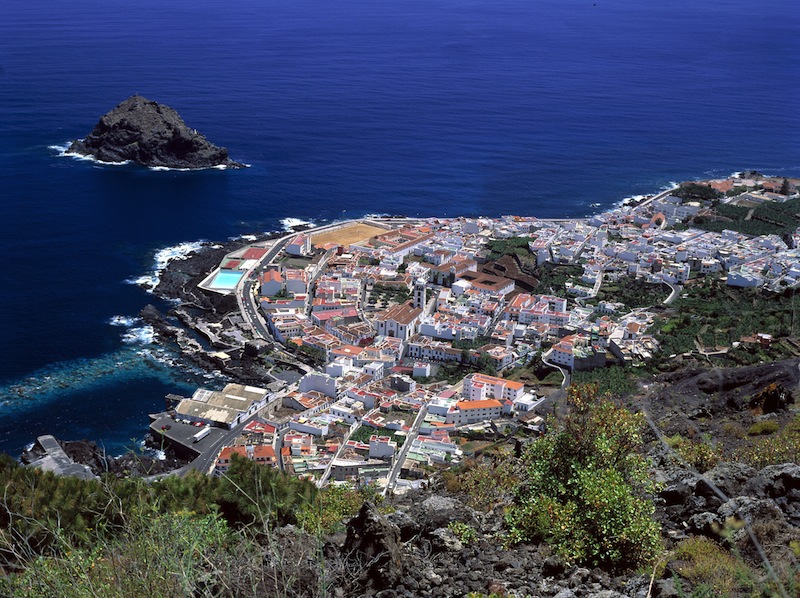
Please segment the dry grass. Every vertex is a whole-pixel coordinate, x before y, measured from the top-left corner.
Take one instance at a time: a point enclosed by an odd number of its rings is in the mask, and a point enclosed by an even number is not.
[[[334,243],[345,246],[355,243],[362,242],[386,231],[386,229],[361,223],[353,223],[342,228],[312,236],[312,245],[319,246],[328,243]]]

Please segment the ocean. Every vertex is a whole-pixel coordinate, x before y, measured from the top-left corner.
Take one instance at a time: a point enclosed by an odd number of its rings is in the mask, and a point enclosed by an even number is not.
[[[132,0],[126,3],[41,1],[6,5],[0,25],[0,254],[2,261],[0,372],[0,450],[15,455],[39,434],[96,440],[114,454],[136,445],[146,430],[148,413],[163,408],[163,395],[221,383],[183,365],[153,344],[135,316],[148,302],[167,307],[134,281],[154,274],[157,259],[183,244],[280,229],[286,218],[318,222],[378,213],[432,216],[521,214],[545,217],[587,215],[630,196],[653,192],[674,181],[726,175],[736,170],[757,169],[769,174],[800,176],[800,56],[795,39],[800,26],[800,7],[795,0],[641,2],[637,0],[534,2],[527,0],[234,0],[230,2]],[[60,156],[58,148],[89,133],[99,117],[135,92],[175,108],[188,123],[250,167],[242,171],[158,172],[135,166],[107,166]]]

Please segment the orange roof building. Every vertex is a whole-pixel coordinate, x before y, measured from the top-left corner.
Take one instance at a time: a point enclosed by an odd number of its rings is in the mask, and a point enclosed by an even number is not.
[[[500,401],[493,399],[486,400],[477,400],[473,401],[465,400],[459,401],[449,409],[445,417],[445,422],[457,425],[463,425],[496,419],[502,416],[503,409],[503,405]]]

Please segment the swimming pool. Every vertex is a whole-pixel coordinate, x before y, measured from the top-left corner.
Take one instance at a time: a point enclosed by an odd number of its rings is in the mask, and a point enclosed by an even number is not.
[[[244,273],[240,271],[220,271],[214,278],[210,285],[212,288],[232,290],[236,287]]]

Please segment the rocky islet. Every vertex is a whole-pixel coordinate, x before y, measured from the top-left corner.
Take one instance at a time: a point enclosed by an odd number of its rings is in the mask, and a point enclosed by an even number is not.
[[[133,95],[100,118],[98,123],[86,138],[73,141],[66,152],[93,158],[102,162],[115,163],[132,162],[150,167],[176,169],[241,168],[245,165],[230,159],[227,149],[212,144],[200,133],[188,126],[174,109],[139,95]]]

